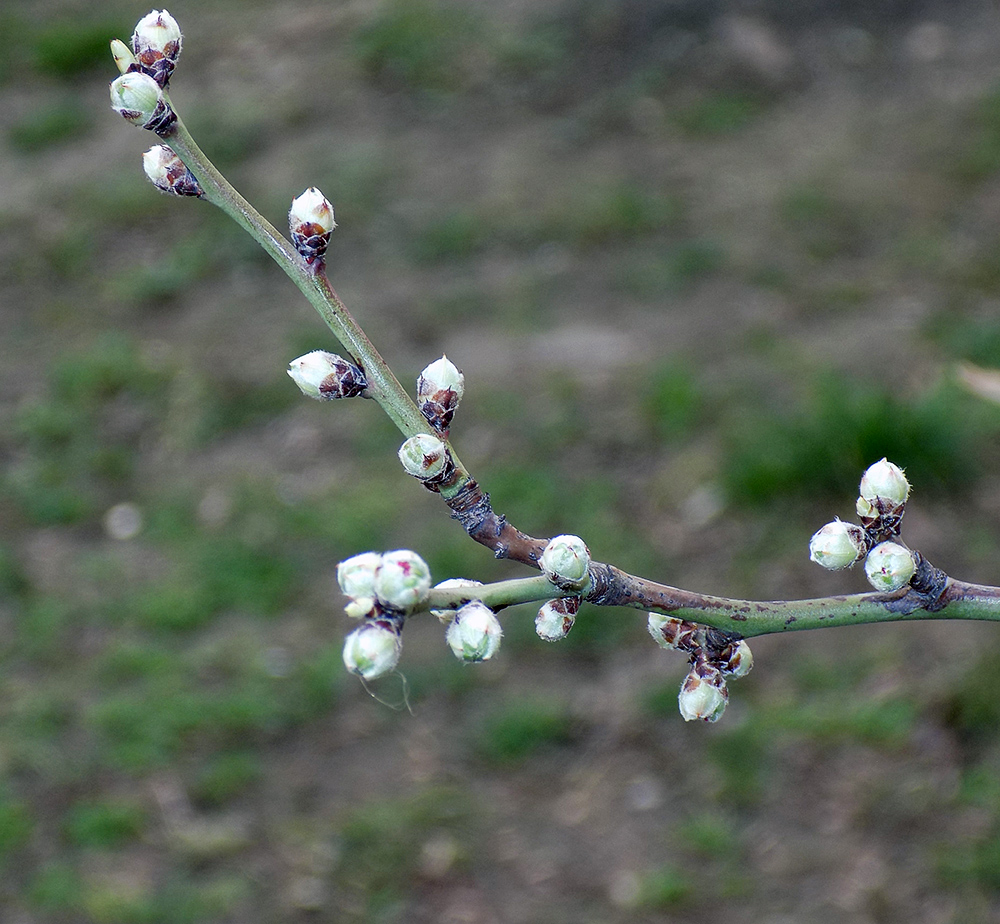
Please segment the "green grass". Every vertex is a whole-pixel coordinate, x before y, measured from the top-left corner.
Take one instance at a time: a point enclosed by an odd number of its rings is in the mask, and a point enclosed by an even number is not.
[[[100,800],[78,801],[72,806],[64,819],[63,832],[69,844],[82,848],[117,849],[142,836],[147,824],[146,810],[132,802],[117,800],[98,799]]]
[[[767,102],[760,96],[755,94],[723,91],[718,91],[704,95],[699,99],[672,110],[669,114],[670,120],[686,134],[695,138],[709,138],[728,135],[740,131],[758,118],[766,108]]]
[[[489,763],[505,766],[517,765],[544,748],[570,743],[574,736],[574,723],[560,702],[524,699],[508,703],[492,711],[483,721],[478,733],[477,753]]]
[[[24,155],[33,154],[54,146],[65,144],[83,137],[91,127],[91,120],[75,100],[68,99],[55,101],[35,110],[9,126],[7,136],[11,147],[17,152]]]

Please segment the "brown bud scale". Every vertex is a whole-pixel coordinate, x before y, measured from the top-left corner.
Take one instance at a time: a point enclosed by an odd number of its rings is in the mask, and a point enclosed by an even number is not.
[[[331,236],[332,231],[324,231],[320,224],[309,222],[303,222],[290,231],[292,243],[298,253],[302,256],[306,263],[310,265],[325,255]]]
[[[324,378],[318,388],[322,399],[333,400],[343,398],[355,397],[361,395],[367,387],[368,383],[363,371],[357,366],[336,355],[333,361],[334,371]]]

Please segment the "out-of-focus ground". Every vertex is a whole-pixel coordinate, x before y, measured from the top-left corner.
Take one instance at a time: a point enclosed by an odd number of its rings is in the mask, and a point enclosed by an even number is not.
[[[990,922],[1000,920],[1000,650],[993,624],[915,623],[757,639],[755,672],[737,683],[719,725],[684,725],[675,707],[684,661],[652,645],[641,614],[585,608],[566,643],[537,641],[530,607],[506,612],[502,653],[482,668],[457,665],[432,619],[407,626],[401,673],[366,689],[344,674],[339,651],[348,625],[334,579],[336,561],[365,549],[416,548],[440,578],[522,575],[468,540],[441,504],[398,468],[396,432],[370,401],[323,404],[302,399],[283,371],[296,354],[336,345],[285,276],[208,204],[158,195],[141,174],[138,155],[155,140],[109,111],[107,39],[126,38],[145,7],[8,0],[0,14],[0,920],[16,924],[372,921],[537,924],[718,920],[733,922]],[[907,468],[914,485],[903,536],[937,565],[966,580],[1000,582],[1000,411],[956,385],[957,362],[1000,368],[1000,15],[990,2],[603,1],[388,3],[176,3],[186,45],[171,87],[176,105],[209,156],[280,227],[292,196],[316,184],[335,202],[339,223],[328,258],[333,282],[404,382],[444,352],[466,371],[467,393],[451,437],[502,513],[531,534],[581,533],[599,559],[694,590],[767,600],[863,590],[863,574],[823,572],[806,559],[808,536],[834,515],[850,518],[860,471],[884,454]]]

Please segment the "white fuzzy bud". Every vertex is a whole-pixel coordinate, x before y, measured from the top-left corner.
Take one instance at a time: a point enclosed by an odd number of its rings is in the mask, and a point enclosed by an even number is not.
[[[589,550],[581,538],[573,535],[561,535],[551,539],[546,546],[539,560],[541,570],[550,581],[563,589],[581,590],[586,586],[589,576],[590,554]]]
[[[482,586],[482,582],[469,579],[457,578],[447,579],[434,585],[434,589],[456,589],[473,588]],[[431,609],[430,612],[441,622],[446,625],[450,624],[454,619],[456,611],[458,607],[446,609]],[[464,602],[470,602],[471,596]]]
[[[407,550],[398,550],[383,554],[375,575],[374,586],[375,594],[379,602],[388,607],[405,612],[414,608],[425,600],[430,589],[431,583],[430,571],[426,563],[414,552]]]
[[[375,596],[374,586],[376,573],[382,558],[381,553],[371,552],[365,552],[354,556],[339,563],[337,567],[337,580],[341,589],[346,596],[354,598],[366,598]]]
[[[360,675],[364,680],[373,680],[393,670],[398,663],[401,652],[401,640],[398,631],[388,621],[376,620],[361,625],[346,637],[343,652],[343,658],[345,665],[350,672]]]
[[[336,226],[333,207],[329,200],[316,187],[311,187],[293,200],[288,217],[291,240],[297,251],[309,265],[325,255],[332,231]]]
[[[175,195],[199,197],[203,196],[203,191],[196,179],[183,162],[168,145],[155,145],[143,154],[143,166],[145,174],[158,189]]]
[[[728,701],[728,692],[720,671],[704,667],[693,669],[685,678],[678,697],[679,712],[685,721],[701,720],[707,722],[715,722],[722,716]]]
[[[161,87],[165,86],[181,53],[182,37],[178,22],[165,10],[159,11],[153,10],[138,22],[132,37],[132,49],[139,63],[156,81]]]
[[[456,657],[467,662],[478,662],[490,659],[499,648],[502,636],[502,628],[493,611],[480,601],[474,600],[459,609],[446,632],[446,640]]]
[[[854,524],[846,523],[838,519],[825,525],[812,536],[809,546],[811,560],[830,570],[839,570],[849,567],[862,558],[867,550],[867,540],[863,530]]]
[[[320,350],[316,350],[297,358],[289,364],[288,374],[305,395],[320,400],[329,400],[360,396],[367,387],[367,381],[362,369],[337,354]]]
[[[910,485],[901,468],[883,458],[868,468],[861,479],[859,492],[860,498],[875,507],[879,498],[897,507],[904,505],[909,495]]]
[[[455,412],[464,394],[464,375],[445,355],[427,366],[420,374],[417,381],[417,402],[422,414],[437,432],[447,432],[451,424]]]
[[[450,459],[445,442],[429,434],[421,433],[409,438],[403,443],[398,452],[399,459],[407,473],[423,481],[444,477],[450,469]]]
[[[912,552],[898,543],[887,541],[879,544],[868,554],[865,563],[865,572],[870,584],[877,590],[883,592],[894,592],[907,585],[915,573],[916,565]]]
[[[540,608],[535,620],[535,630],[539,638],[545,641],[554,642],[564,639],[573,627],[580,604],[580,597],[563,597],[548,601]]]

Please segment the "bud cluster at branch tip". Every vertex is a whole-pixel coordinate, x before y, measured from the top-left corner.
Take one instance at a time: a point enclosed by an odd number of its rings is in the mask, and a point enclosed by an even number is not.
[[[562,535],[551,538],[543,551],[539,561],[540,568],[546,577],[563,591],[583,591],[589,580],[590,551],[580,537],[569,535]]]
[[[143,155],[143,166],[145,174],[158,189],[173,195],[201,197],[205,194],[194,176],[171,148],[165,145],[155,145]]]
[[[317,188],[311,187],[293,200],[288,217],[291,240],[296,250],[308,266],[314,266],[321,269],[332,231],[336,226],[332,204]]]
[[[417,380],[417,404],[423,416],[438,433],[447,434],[458,406],[464,394],[464,375],[444,354],[441,358],[429,364],[420,374]]]
[[[728,702],[727,677],[735,679],[746,676],[753,667],[753,656],[746,640],[684,620],[656,613],[648,613],[648,632],[658,644],[665,649],[688,653],[691,666],[681,686],[678,699],[679,712],[686,721],[700,720],[715,723],[722,715]]]
[[[353,363],[335,353],[319,350],[315,350],[292,361],[289,365],[288,374],[306,396],[319,400],[330,400],[353,397],[363,395],[368,383],[363,371]]]
[[[111,52],[120,74],[111,84],[110,91],[112,107],[128,121],[165,137],[173,132],[176,122],[176,115],[163,94],[181,50],[182,36],[176,20],[166,11],[153,10],[138,22],[131,39],[131,50],[119,38],[111,41]]]
[[[467,662],[480,662],[492,658],[499,648],[502,636],[502,628],[493,611],[479,600],[473,600],[461,607],[456,613],[446,632],[446,641],[458,659]]]
[[[566,638],[575,623],[576,617],[581,601],[579,596],[571,596],[553,599],[546,602],[539,610],[535,620],[535,628],[537,636],[544,641],[555,642]]]
[[[398,457],[406,472],[422,481],[429,487],[433,487],[448,477],[454,469],[446,444],[433,435],[421,433],[407,439],[401,446],[398,452]]]

